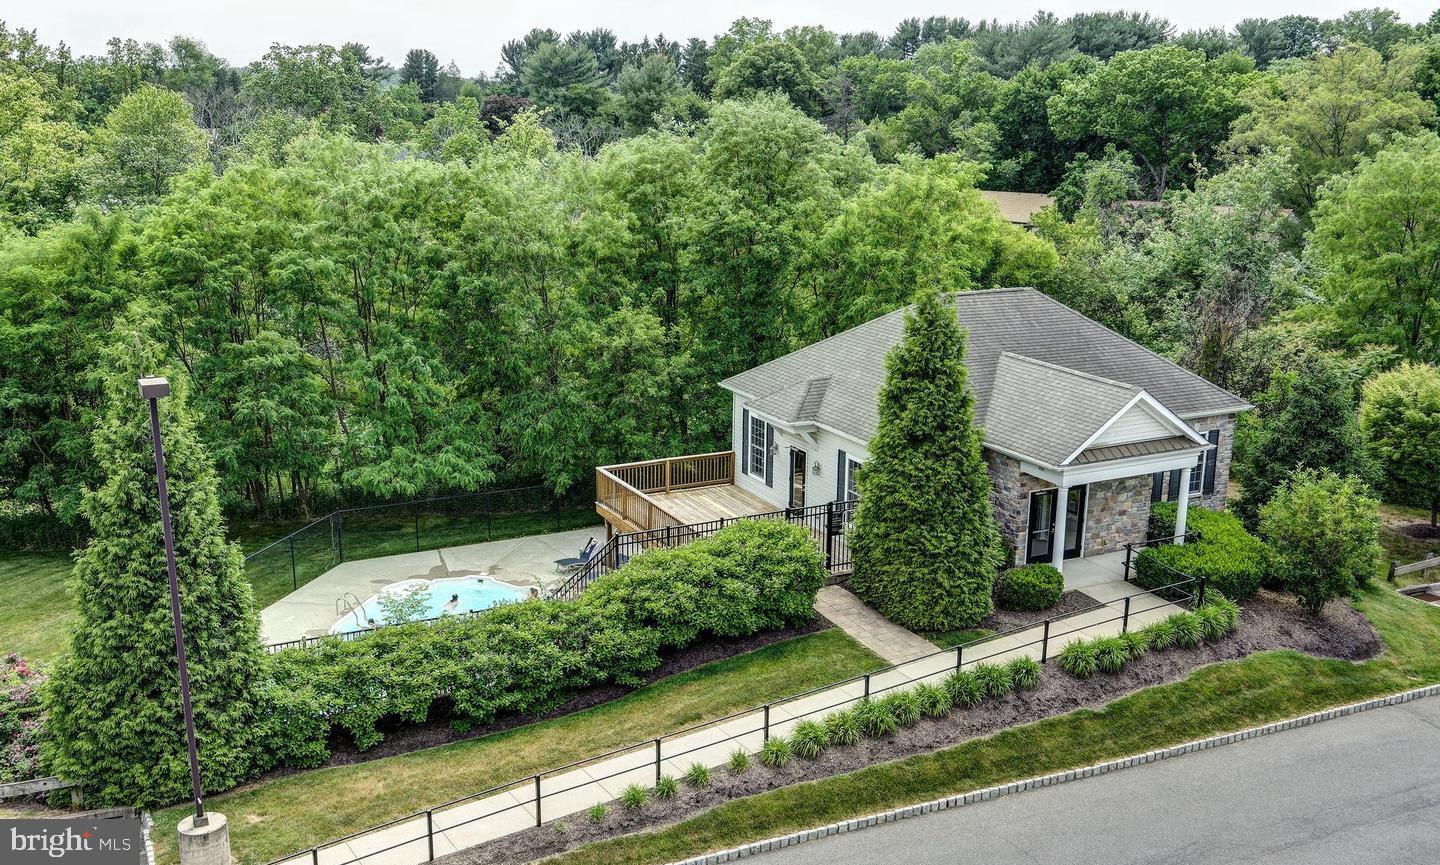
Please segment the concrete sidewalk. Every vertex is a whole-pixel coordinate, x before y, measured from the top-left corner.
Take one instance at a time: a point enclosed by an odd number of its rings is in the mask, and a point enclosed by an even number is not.
[[[530,827],[536,824],[584,811],[596,803],[613,801],[631,783],[649,788],[656,782],[656,746],[649,742],[621,754],[608,756],[558,774],[544,776],[539,786],[541,814],[537,815],[534,779],[524,779],[484,797],[433,813],[435,856],[480,844]],[[758,709],[729,719],[695,728],[678,737],[664,739],[659,747],[660,773],[678,778],[694,762],[717,768],[725,764],[734,750],[758,751],[765,739],[766,713]],[[1104,608],[1052,622],[1050,633],[1051,658],[1070,639],[1118,634],[1124,595],[1131,594],[1130,625],[1137,628],[1181,609],[1171,603],[1122,582],[1085,589],[1111,597]],[[427,860],[429,847],[424,815],[320,849],[318,865],[342,865],[356,861],[370,865],[419,865]],[[865,696],[865,683],[858,681],[828,688],[791,701],[772,704],[768,714],[770,736],[787,736],[800,719],[819,719],[833,711],[852,706]],[[956,651],[932,648],[932,653],[870,676],[869,693],[878,696],[925,682],[939,683],[956,669]],[[971,647],[962,653],[965,668],[981,662],[1002,663],[1018,656],[1040,658],[1043,627],[1037,626],[1021,633]],[[309,865],[312,856],[307,852],[285,861],[284,865]],[[1045,675],[1065,675],[1051,667]]]

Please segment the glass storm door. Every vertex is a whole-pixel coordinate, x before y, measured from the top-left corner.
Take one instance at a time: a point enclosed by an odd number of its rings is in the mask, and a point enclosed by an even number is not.
[[[803,508],[805,504],[805,492],[807,457],[806,451],[792,448],[790,452],[790,464],[789,469],[790,485],[789,508]]]
[[[1035,493],[1031,496],[1026,554],[1026,562],[1047,562],[1052,561],[1058,491],[1051,489]],[[1064,558],[1072,558],[1080,556],[1084,525],[1086,486],[1070,488],[1067,505],[1064,539]]]

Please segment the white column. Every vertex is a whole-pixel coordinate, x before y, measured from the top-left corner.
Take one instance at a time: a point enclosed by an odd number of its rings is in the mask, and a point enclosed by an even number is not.
[[[1056,507],[1054,519],[1054,532],[1052,536],[1052,565],[1058,570],[1063,571],[1066,523],[1068,509],[1069,487],[1062,486],[1057,488]]]
[[[1190,495],[1190,483],[1192,468],[1184,468],[1180,473],[1175,526],[1175,543],[1184,544],[1185,540],[1188,502]]]

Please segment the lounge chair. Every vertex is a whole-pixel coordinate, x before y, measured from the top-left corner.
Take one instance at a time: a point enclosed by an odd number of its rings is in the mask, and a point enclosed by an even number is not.
[[[593,535],[578,553],[577,557],[556,560],[554,564],[557,572],[562,574],[571,572],[585,566],[593,555],[596,547],[596,540]]]

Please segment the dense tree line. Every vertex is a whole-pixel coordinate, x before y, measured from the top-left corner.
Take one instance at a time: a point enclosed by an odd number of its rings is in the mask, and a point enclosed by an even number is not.
[[[113,40],[104,56],[75,58],[24,30],[0,28],[0,493],[11,510],[75,526],[83,495],[103,478],[89,444],[103,390],[95,366],[120,314],[142,299],[158,321],[166,358],[188,380],[197,431],[217,466],[227,507],[301,510],[341,496],[403,497],[538,476],[559,490],[584,482],[595,464],[724,446],[730,420],[714,381],[909,302],[917,290],[1031,284],[1248,397],[1273,389],[1269,370],[1303,354],[1337,352],[1349,383],[1404,362],[1440,361],[1440,141],[1434,133],[1440,78],[1440,19],[1413,26],[1380,9],[1327,21],[1297,16],[1184,35],[1145,13],[1099,13],[1007,23],[941,18],[903,21],[889,37],[741,19],[713,39],[619,41],[612,33],[535,30],[505,45],[497,72],[470,78],[422,48],[394,69],[361,45],[274,46],[258,61],[236,68],[188,38],[160,46]],[[1001,220],[979,189],[1054,191],[1058,204],[1026,232]]]

